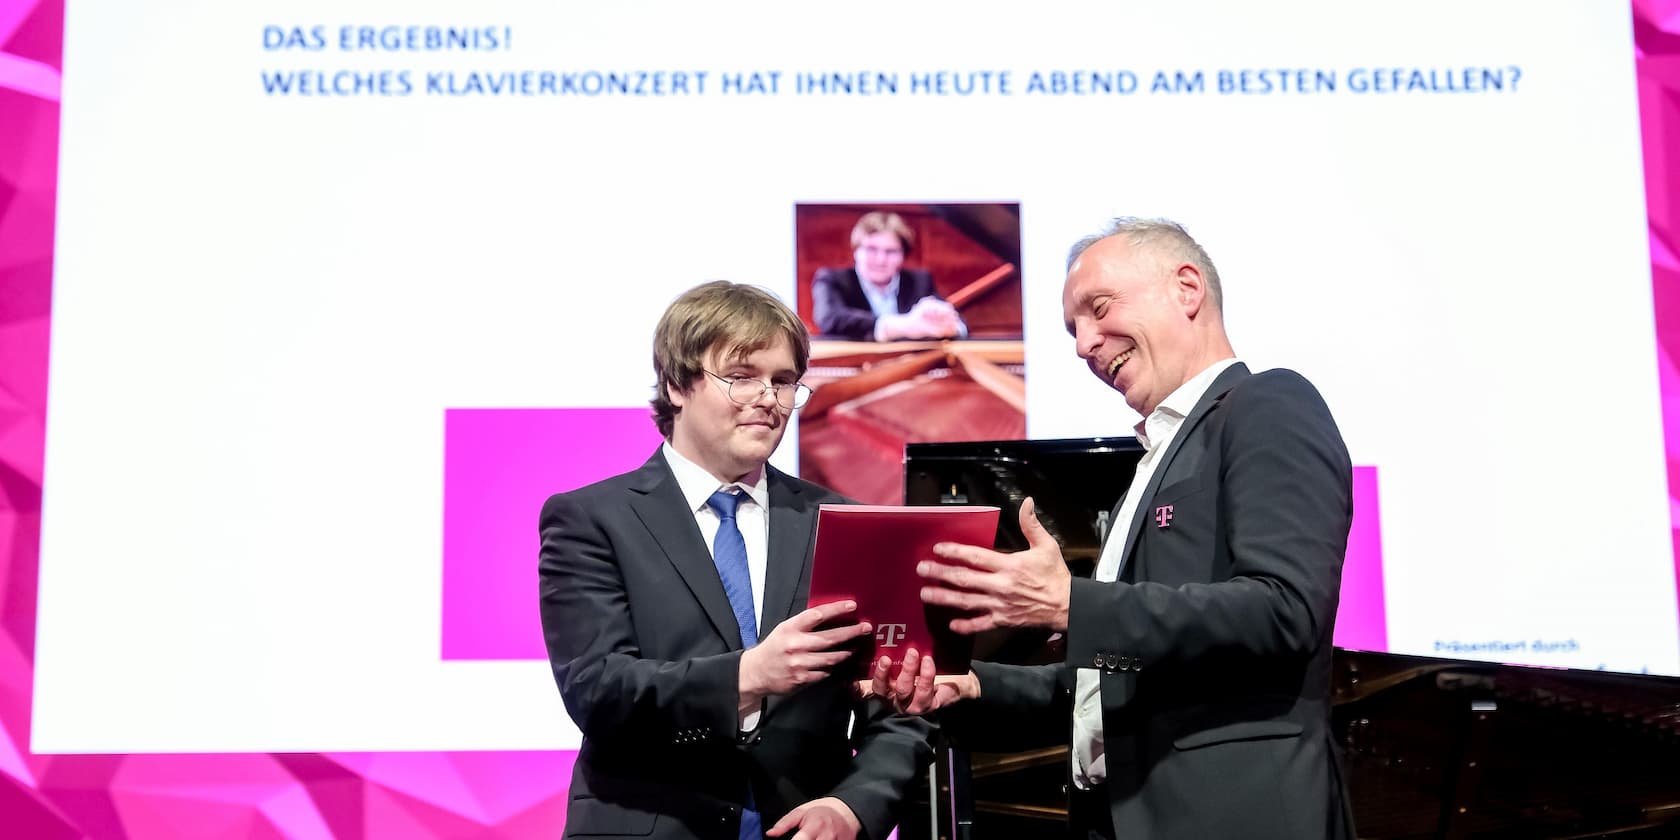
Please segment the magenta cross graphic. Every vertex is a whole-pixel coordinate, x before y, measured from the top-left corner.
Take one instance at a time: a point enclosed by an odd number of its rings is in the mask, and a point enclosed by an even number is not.
[[[1174,506],[1169,504],[1155,508],[1155,518],[1158,528],[1164,528],[1168,527],[1172,519],[1173,515]]]

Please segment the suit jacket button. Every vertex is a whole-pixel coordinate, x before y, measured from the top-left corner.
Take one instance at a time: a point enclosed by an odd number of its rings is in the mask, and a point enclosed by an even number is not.
[[[1108,669],[1113,669],[1116,667],[1118,659],[1114,654],[1109,654],[1106,658],[1105,664]]]
[[[1099,653],[1094,656],[1093,661],[1093,667],[1099,668],[1103,666],[1103,656]]]

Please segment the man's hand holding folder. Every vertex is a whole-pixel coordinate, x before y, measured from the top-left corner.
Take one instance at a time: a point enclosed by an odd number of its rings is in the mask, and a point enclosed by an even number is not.
[[[917,573],[925,582],[918,595],[927,606],[951,610],[957,615],[949,620],[948,629],[966,636],[997,627],[1048,627],[1061,633],[1067,630],[1071,576],[1057,542],[1037,519],[1035,503],[1028,497],[1019,510],[1019,525],[1030,547],[1010,555],[972,544],[941,542],[932,547],[932,554],[955,563],[924,560],[917,563]],[[926,714],[962,700],[980,697],[980,684],[972,670],[956,675],[939,675],[937,665],[926,658],[907,656],[895,675],[890,660],[878,660],[864,692],[888,698],[898,710],[914,714]]]

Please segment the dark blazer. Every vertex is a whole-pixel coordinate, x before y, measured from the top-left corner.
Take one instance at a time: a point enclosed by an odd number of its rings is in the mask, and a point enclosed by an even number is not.
[[[754,732],[738,736],[738,672],[742,652],[736,620],[700,531],[662,454],[657,452],[639,469],[547,500],[541,514],[539,580],[541,615],[551,665],[567,710],[584,735],[570,790],[566,835],[628,835],[735,840],[749,784],[766,829],[793,807],[827,795],[848,803],[872,840],[886,837],[907,784],[931,760],[927,723],[854,698],[847,682],[834,677],[768,702]],[[825,489],[768,468],[769,540],[760,636],[807,606],[815,519],[819,503],[845,501]],[[849,739],[846,725],[855,709],[858,723]]]
[[[1092,667],[1100,672],[1108,793],[1118,836],[1158,838],[1350,838],[1354,836],[1330,726],[1331,654],[1341,570],[1352,513],[1350,456],[1319,393],[1299,374],[1281,369],[1252,375],[1240,363],[1222,373],[1179,428],[1145,489],[1130,530],[1116,529],[1110,538],[1127,539],[1125,565],[1117,582],[1072,581],[1066,663],[1054,666],[1016,667],[976,663],[982,700],[951,719],[967,730],[981,714],[1001,709],[1060,718],[1020,735],[1070,741],[1074,667]],[[1171,520],[1157,519],[1170,505]]]
[[[819,269],[812,282],[813,318],[821,337],[868,341],[874,339],[874,329],[877,319],[862,288],[862,282],[854,267],[841,269]],[[930,274],[925,271],[902,268],[899,273],[898,313],[908,312],[917,302],[926,297],[939,297]]]

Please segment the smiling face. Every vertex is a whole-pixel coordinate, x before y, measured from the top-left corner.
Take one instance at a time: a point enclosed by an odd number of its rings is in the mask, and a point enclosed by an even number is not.
[[[896,234],[886,229],[863,236],[854,249],[855,268],[860,278],[877,286],[885,286],[897,275],[904,261],[905,251],[902,243]]]
[[[1201,317],[1206,287],[1196,266],[1172,260],[1156,248],[1134,246],[1121,236],[1110,236],[1091,245],[1071,266],[1064,288],[1063,304],[1066,327],[1076,341],[1076,349],[1095,376],[1122,393],[1130,407],[1146,417],[1172,392],[1222,356],[1208,358],[1224,340],[1221,326],[1215,342],[1210,342],[1209,324],[1217,317]]]
[[[681,454],[723,482],[735,481],[765,464],[784,436],[791,411],[777,405],[773,392],[767,391],[750,404],[741,406],[730,399],[725,384],[702,372],[684,392],[666,385],[667,396],[679,409],[673,421],[671,444]],[[792,347],[786,338],[778,335],[768,346],[736,358],[723,343],[715,346],[705,354],[704,369],[727,379],[738,376],[774,383],[793,383],[799,379]]]

